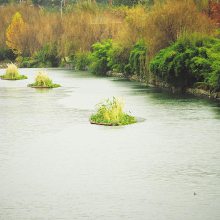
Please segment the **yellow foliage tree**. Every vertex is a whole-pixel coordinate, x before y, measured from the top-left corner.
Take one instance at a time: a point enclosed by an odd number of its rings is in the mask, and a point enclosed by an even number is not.
[[[25,23],[22,18],[21,14],[18,12],[16,12],[12,19],[12,21],[10,25],[8,27],[6,31],[6,42],[7,46],[11,49],[16,53],[19,54],[22,52],[22,48],[20,44],[21,39],[20,38],[21,35],[25,28]]]

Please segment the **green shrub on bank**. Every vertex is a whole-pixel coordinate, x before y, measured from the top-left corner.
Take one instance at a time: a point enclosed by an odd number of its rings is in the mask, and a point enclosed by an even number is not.
[[[112,47],[112,41],[111,39],[100,42],[98,42],[92,45],[92,52],[90,56],[90,61],[89,70],[93,73],[97,74],[98,75],[105,75],[110,69],[109,65],[108,64],[108,53],[109,51]]]
[[[117,126],[120,125],[125,125],[129,124],[136,123],[136,121],[135,117],[129,115],[123,112],[124,104],[120,99],[113,97],[113,99],[112,100],[108,99],[102,103],[98,105],[98,109],[96,114],[93,114],[90,118],[90,122],[94,124],[107,125]]]
[[[204,36],[199,36],[198,34],[194,34],[189,36],[185,35],[176,41],[173,45],[160,51],[154,58],[150,63],[150,71],[162,80],[173,86],[182,88],[191,87],[195,85],[199,82],[203,82],[207,85],[210,90],[216,91],[220,91],[220,39]]]
[[[110,70],[114,72],[118,72],[122,73],[126,76],[130,76],[135,73],[138,77],[143,77],[146,72],[146,64],[147,48],[145,43],[143,40],[139,40],[131,49],[130,46],[124,46],[115,42],[112,42],[112,40],[108,40],[96,43],[92,46],[93,50],[90,57],[90,68],[91,72],[102,75],[104,75]]]
[[[126,65],[128,65],[129,61],[130,51],[130,47],[126,46],[123,46],[119,44],[115,43],[113,43],[112,46],[108,52],[108,65],[113,72],[126,73]]]
[[[143,78],[145,73],[146,73],[146,65],[147,51],[147,47],[144,41],[142,40],[140,40],[136,42],[136,43],[133,47],[130,53],[129,61],[129,65],[130,71],[132,74],[136,74],[139,78]]]
[[[61,62],[61,58],[58,56],[57,47],[55,44],[47,44],[40,50],[34,53],[35,54],[31,57],[25,57],[20,60],[20,64],[23,67],[36,67],[40,68],[45,67],[57,67],[59,66]]]
[[[33,83],[28,85],[29,87],[42,88],[56,88],[61,86],[58,84],[54,84],[53,82],[48,76],[46,72],[40,71],[39,73],[38,71],[37,77],[36,75],[35,82]]]
[[[15,59],[15,55],[12,50],[11,50],[7,48],[3,47],[1,48],[0,49],[0,61],[11,60],[9,61],[14,61]]]
[[[26,79],[28,78],[24,75],[20,75],[18,70],[17,66],[11,63],[12,64],[7,64],[8,67],[7,67],[5,75],[0,76],[1,79],[8,80],[19,80]]]
[[[74,66],[76,70],[80,70],[83,71],[87,70],[89,65],[90,61],[89,57],[90,53],[86,51],[80,51],[76,52],[76,53],[73,59]]]

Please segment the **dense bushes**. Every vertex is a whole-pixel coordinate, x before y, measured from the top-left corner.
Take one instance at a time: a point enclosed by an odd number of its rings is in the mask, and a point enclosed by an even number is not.
[[[22,67],[58,67],[61,61],[60,57],[58,56],[57,47],[55,44],[47,44],[40,50],[34,53],[32,57],[28,57],[22,58],[23,57],[18,57],[17,61],[19,61],[20,62]]]
[[[173,86],[183,88],[187,87],[191,87],[196,84],[202,85],[207,87],[212,90],[219,91],[220,87],[220,40],[216,38],[200,36],[197,34],[189,36],[184,36],[177,40],[177,42],[167,48],[160,51],[150,63],[150,68],[151,72],[158,76],[162,80]]]
[[[126,67],[128,64],[129,63],[130,47],[119,44],[120,43],[113,42],[112,46],[109,50],[107,54],[108,54],[108,65],[112,71],[116,72],[125,73],[126,71]]]
[[[13,52],[13,51],[5,47],[1,48],[0,49],[0,61],[3,60],[9,60],[14,61],[16,57],[16,56]]]
[[[109,51],[112,47],[112,42],[111,40],[107,40],[105,41],[104,41],[93,44],[92,48],[92,52],[90,58],[90,63],[91,61],[90,67],[90,71],[93,73],[100,75],[105,75],[110,69],[110,68],[108,64],[108,53]]]
[[[78,51],[74,56],[74,58],[73,63],[76,70],[80,70],[84,71],[88,69],[89,63],[90,62],[89,57],[90,53],[86,51]]]
[[[122,73],[126,76],[130,76],[134,74],[138,76],[139,78],[143,78],[143,76],[146,72],[146,63],[147,51],[145,42],[143,40],[139,40],[135,45],[130,48],[128,47],[124,47],[117,43],[111,41],[113,40],[108,40],[96,43],[92,46],[93,50],[90,56],[90,71],[97,74],[104,75],[109,71],[118,72]]]
[[[136,74],[139,78],[143,78],[145,73],[146,73],[146,65],[147,51],[147,47],[144,41],[143,40],[139,40],[133,47],[130,53],[129,63],[130,71],[131,73]]]

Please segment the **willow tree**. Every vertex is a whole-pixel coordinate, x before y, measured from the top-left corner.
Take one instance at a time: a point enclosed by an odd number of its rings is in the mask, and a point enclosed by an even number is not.
[[[21,41],[21,36],[23,32],[25,29],[25,23],[22,18],[21,14],[18,12],[16,12],[12,19],[12,21],[10,25],[8,27],[6,31],[6,43],[9,48],[13,50],[16,54],[20,54],[22,52]]]

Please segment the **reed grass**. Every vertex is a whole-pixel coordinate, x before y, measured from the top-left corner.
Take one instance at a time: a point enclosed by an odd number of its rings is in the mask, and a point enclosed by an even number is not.
[[[118,98],[113,97],[112,99],[108,99],[98,105],[98,107],[97,112],[90,117],[90,122],[93,124],[98,124],[102,125],[115,126],[132,124],[137,122],[135,117],[129,115],[123,111],[124,107],[124,102]]]
[[[35,82],[33,83],[28,85],[29,87],[38,88],[56,88],[61,86],[58,84],[54,84],[52,80],[53,79],[50,79],[46,72],[42,71],[40,71],[39,73],[38,71],[37,77],[36,75]]]
[[[20,75],[20,74],[16,65],[12,63],[11,64],[7,64],[7,67],[5,75],[0,76],[1,79],[8,80],[18,80],[27,79],[27,76],[23,75]]]

